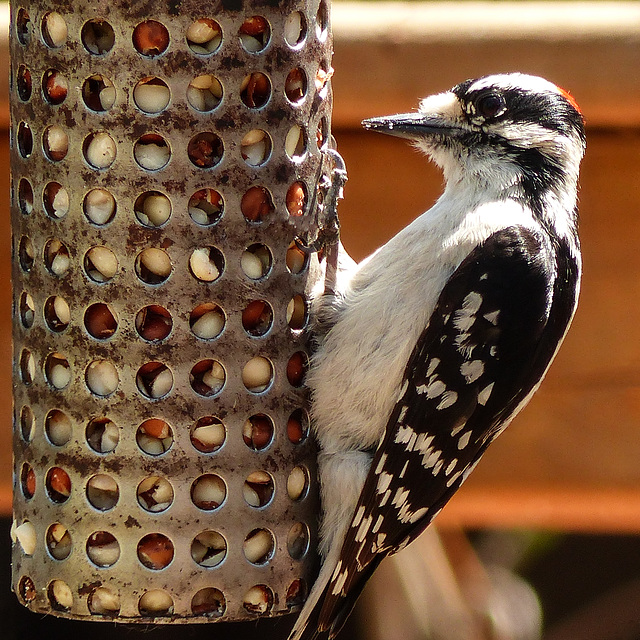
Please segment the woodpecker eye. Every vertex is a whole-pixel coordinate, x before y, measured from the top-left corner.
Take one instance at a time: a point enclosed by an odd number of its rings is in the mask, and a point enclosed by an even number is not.
[[[486,119],[492,119],[502,114],[506,107],[504,99],[501,95],[493,93],[481,96],[475,101],[476,113]]]

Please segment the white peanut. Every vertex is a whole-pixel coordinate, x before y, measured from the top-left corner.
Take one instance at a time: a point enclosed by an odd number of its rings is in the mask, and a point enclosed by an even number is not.
[[[206,19],[199,19],[191,24],[186,33],[186,38],[191,48],[194,52],[206,55],[216,50],[220,44],[222,35],[219,25],[212,20]]]
[[[245,540],[243,544],[243,551],[246,558],[251,563],[255,564],[265,562],[273,551],[274,543],[272,534],[267,529],[259,529],[252,532]]]
[[[93,614],[102,615],[112,615],[116,613],[120,610],[120,599],[118,595],[105,587],[97,587],[92,593],[89,600],[89,608]]]
[[[173,610],[173,600],[169,594],[162,590],[157,589],[146,592],[139,600],[139,609],[141,613],[149,615],[154,614],[162,614],[171,613]]]
[[[248,361],[244,367],[242,373],[242,380],[246,388],[253,393],[259,393],[266,390],[270,383],[273,376],[273,367],[270,361],[266,358],[261,356],[257,356]]]
[[[287,480],[287,493],[292,500],[299,500],[303,495],[307,486],[307,475],[303,467],[297,466],[291,472]]]
[[[222,479],[217,476],[210,475],[206,475],[199,478],[194,485],[192,491],[192,499],[195,505],[203,509],[211,510],[220,506],[226,497],[226,488]]]
[[[63,609],[70,609],[73,604],[73,595],[69,586],[61,580],[54,580],[51,584],[51,592],[52,598],[59,607]]]
[[[158,170],[162,168],[169,162],[170,156],[170,149],[166,143],[158,142],[140,142],[134,146],[134,156],[136,160],[141,167],[150,171]]]
[[[221,84],[217,78],[212,75],[201,75],[192,80],[187,89],[186,95],[188,103],[196,110],[202,112],[207,112],[213,110],[221,101],[223,92]]]
[[[302,35],[303,26],[301,13],[295,10],[286,18],[284,28],[284,38],[289,46],[294,46],[299,43]]]
[[[44,35],[49,45],[56,48],[62,46],[66,41],[68,34],[68,27],[63,17],[59,14],[55,12],[50,12],[45,15],[43,29]]]
[[[37,545],[37,536],[35,527],[31,522],[26,521],[13,529],[13,534],[14,540],[17,540],[23,551],[26,555],[33,555]]]
[[[164,110],[168,106],[170,99],[170,91],[168,86],[163,82],[156,78],[148,78],[150,79],[140,81],[135,87],[133,93],[134,100],[139,109],[146,113],[158,113]]]
[[[193,275],[199,280],[206,282],[211,282],[217,279],[221,275],[212,257],[210,248],[200,248],[193,251],[190,258],[190,265]]]
[[[244,136],[241,142],[241,154],[244,160],[251,166],[258,166],[266,161],[271,149],[270,139],[265,131],[258,129],[253,129]]]
[[[88,163],[96,169],[104,169],[109,167],[115,160],[117,153],[117,148],[115,142],[107,132],[98,132],[92,136],[86,148],[85,156]]]
[[[117,388],[119,381],[118,373],[114,365],[110,361],[104,360],[98,360],[90,363],[86,372],[86,383],[90,390],[95,394],[103,397],[111,395]]]
[[[209,452],[216,450],[223,444],[226,436],[226,432],[223,424],[219,422],[214,422],[211,424],[203,424],[195,426],[191,433],[191,438],[197,448]]]
[[[171,214],[171,202],[164,194],[156,193],[150,193],[143,200],[141,210],[136,211],[137,216],[140,221],[147,226],[158,227],[164,224],[169,218]]]
[[[217,306],[216,308],[209,310],[204,313],[193,322],[191,329],[196,336],[202,339],[211,339],[216,337],[221,333],[225,323],[224,315],[220,309]]]
[[[105,189],[97,188],[87,193],[84,202],[84,208],[85,214],[90,221],[97,225],[102,225],[107,223],[114,214],[116,206],[115,200],[112,194]]]

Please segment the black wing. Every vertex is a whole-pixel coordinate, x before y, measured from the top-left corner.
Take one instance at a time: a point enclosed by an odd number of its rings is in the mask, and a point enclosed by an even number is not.
[[[334,637],[346,619],[365,583],[382,559],[408,544],[423,531],[464,481],[492,440],[523,405],[539,383],[562,340],[575,309],[580,267],[567,248],[554,246],[547,236],[516,226],[496,233],[464,260],[444,287],[430,321],[416,346],[406,369],[402,396],[391,414],[384,439],[377,451],[341,553],[341,558],[316,612],[317,637]]]

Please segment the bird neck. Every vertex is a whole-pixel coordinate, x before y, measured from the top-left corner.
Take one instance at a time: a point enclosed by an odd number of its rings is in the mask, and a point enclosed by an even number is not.
[[[515,201],[532,212],[533,216],[547,229],[553,229],[555,234],[573,240],[577,238],[577,216],[576,209],[577,187],[577,167],[574,172],[570,166],[559,167],[550,163],[537,173],[522,163],[503,164],[493,168],[489,165],[464,166],[457,163],[443,167],[446,183],[445,189],[441,199],[455,203],[463,210],[472,210],[493,202]]]

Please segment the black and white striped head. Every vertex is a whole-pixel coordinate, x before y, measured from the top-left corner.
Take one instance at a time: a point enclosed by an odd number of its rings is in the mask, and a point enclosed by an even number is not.
[[[416,112],[372,119],[363,121],[365,128],[409,139],[444,169],[446,179],[459,181],[469,177],[483,189],[510,192],[521,190],[523,196],[538,199],[544,191],[554,190],[559,197],[565,194],[574,200],[579,166],[585,147],[584,120],[576,103],[568,93],[542,78],[517,73],[488,76],[462,82],[446,92],[423,99]]]

